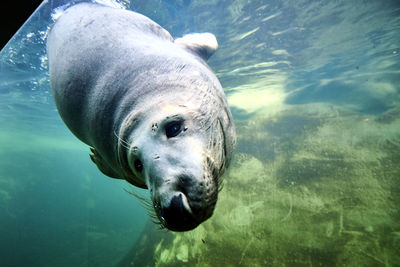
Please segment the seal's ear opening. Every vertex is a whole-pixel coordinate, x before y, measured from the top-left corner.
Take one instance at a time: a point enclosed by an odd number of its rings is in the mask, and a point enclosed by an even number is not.
[[[210,33],[191,33],[193,34],[188,34],[182,37],[175,40],[174,42],[178,45],[192,53],[200,57],[205,61],[215,52],[218,47],[218,43],[215,36]]]

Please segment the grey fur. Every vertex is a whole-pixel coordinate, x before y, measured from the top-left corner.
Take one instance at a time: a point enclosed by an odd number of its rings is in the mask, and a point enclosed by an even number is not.
[[[163,223],[163,219],[159,209],[170,204],[171,194],[176,195],[183,190],[185,194],[184,205],[199,219],[196,225],[211,216],[216,200],[212,200],[218,187],[218,181],[230,161],[236,141],[232,117],[221,85],[205,61],[216,50],[216,42],[197,42],[203,38],[201,34],[194,38],[182,37],[175,42],[167,31],[146,17],[134,12],[107,7],[96,4],[82,3],[67,9],[50,31],[47,43],[51,86],[59,113],[70,130],[81,140],[93,148],[91,158],[102,172],[111,177],[124,179],[136,186],[150,189],[156,212]],[[183,121],[185,129],[178,136],[170,139],[165,137],[165,126],[173,120]],[[139,159],[143,166],[143,172],[139,174],[134,165]]]

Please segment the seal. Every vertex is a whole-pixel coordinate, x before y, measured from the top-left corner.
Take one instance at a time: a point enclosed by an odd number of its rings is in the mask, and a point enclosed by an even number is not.
[[[230,163],[236,141],[234,123],[222,87],[206,62],[218,47],[215,36],[210,33],[194,33],[175,40],[166,30],[145,16],[131,11],[113,8],[91,3],[81,3],[68,8],[55,23],[49,32],[47,44],[51,88],[59,114],[70,130],[82,141],[91,147],[91,158],[101,172],[110,177],[124,179],[137,187],[149,189],[155,212],[162,226],[174,231],[184,231],[193,229],[212,215],[216,204],[222,175]]]

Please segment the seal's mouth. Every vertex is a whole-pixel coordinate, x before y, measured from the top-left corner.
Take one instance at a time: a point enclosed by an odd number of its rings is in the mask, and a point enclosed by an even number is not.
[[[180,192],[173,195],[168,206],[162,207],[159,212],[159,217],[160,221],[164,226],[170,230],[175,231],[188,231],[194,229],[202,222],[201,218],[199,222],[199,220],[190,207],[186,196],[181,192]]]

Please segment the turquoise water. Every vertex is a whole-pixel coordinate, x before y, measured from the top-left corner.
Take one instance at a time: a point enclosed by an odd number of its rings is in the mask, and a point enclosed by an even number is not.
[[[0,53],[0,266],[322,266],[399,266],[400,261],[400,4],[396,1],[222,1],[218,0],[144,1],[121,2],[126,6],[151,18],[177,37],[190,32],[213,32],[217,37],[220,47],[208,62],[216,73],[224,88],[236,122],[238,139],[236,155],[228,172],[213,217],[193,231],[186,233],[172,233],[158,230],[150,221],[146,210],[137,199],[124,190],[134,190],[146,196],[147,191],[135,189],[126,182],[108,178],[99,172],[89,158],[89,149],[70,133],[59,117],[50,92],[44,43],[47,31],[52,22],[51,13],[66,1],[49,1],[41,6]]]

